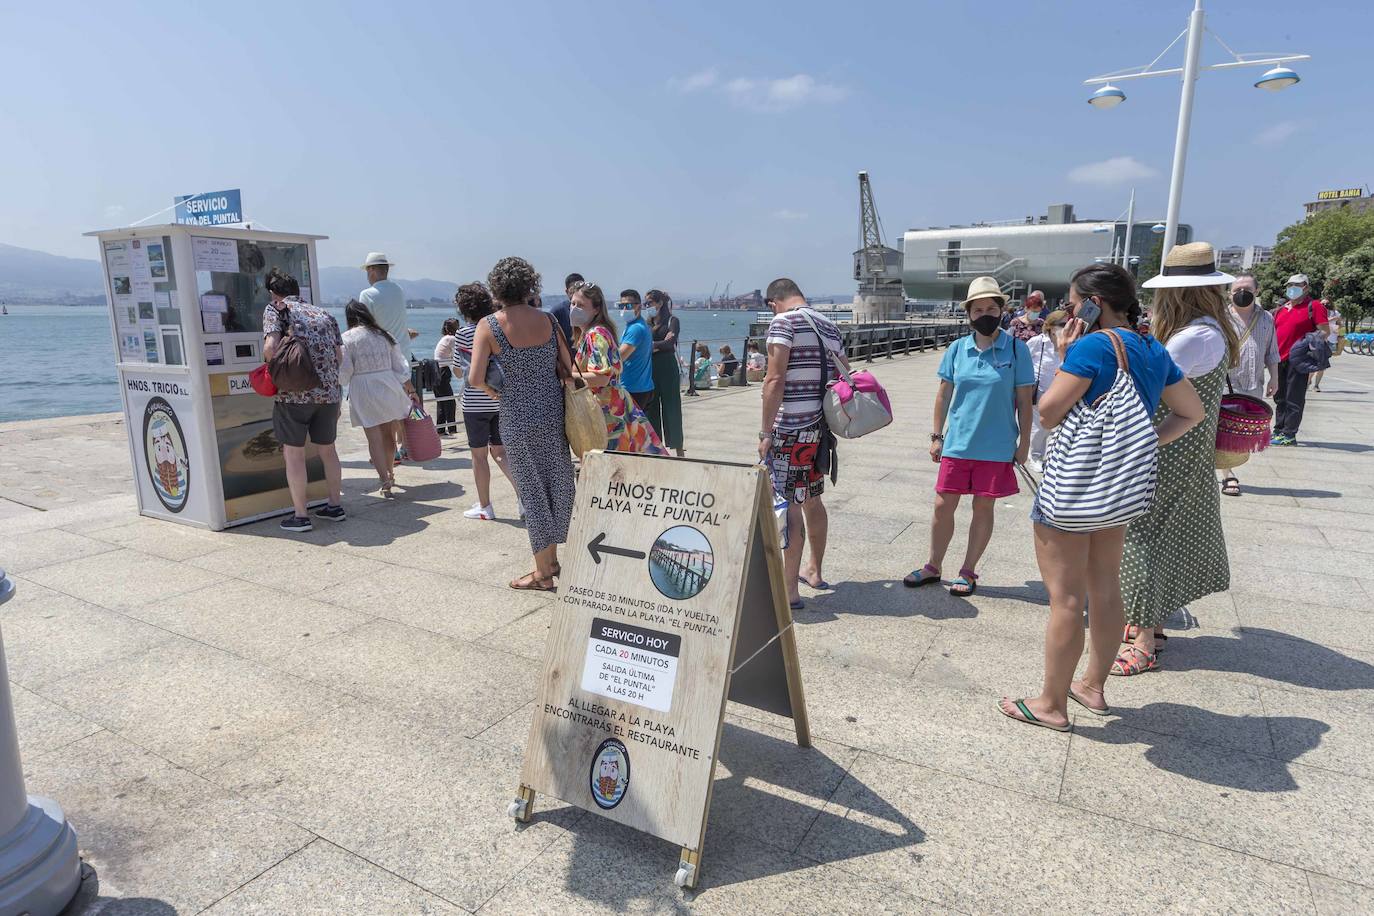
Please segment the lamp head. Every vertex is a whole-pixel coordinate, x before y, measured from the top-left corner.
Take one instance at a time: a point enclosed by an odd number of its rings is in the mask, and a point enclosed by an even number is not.
[[[1107,109],[1114,107],[1124,101],[1126,96],[1122,90],[1109,84],[1105,84],[1096,90],[1087,101],[1096,108]]]
[[[1273,92],[1286,88],[1299,82],[1301,78],[1292,69],[1282,66],[1277,66],[1264,73],[1254,86],[1258,88]]]
[[[1151,232],[1155,234],[1163,234],[1167,228],[1165,224],[1161,223],[1156,223],[1151,228]]]

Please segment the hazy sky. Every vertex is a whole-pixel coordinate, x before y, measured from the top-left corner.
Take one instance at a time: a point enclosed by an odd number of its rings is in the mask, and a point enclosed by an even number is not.
[[[1128,102],[1107,113],[1089,107],[1081,79],[1151,60],[1186,24],[1190,0],[1009,0],[867,3],[522,3],[277,3],[33,3],[8,5],[0,45],[6,100],[0,108],[1,242],[91,258],[97,247],[82,231],[125,224],[168,206],[175,194],[241,187],[248,215],[273,228],[325,234],[321,263],[355,265],[370,248],[389,252],[403,277],[480,278],[498,257],[515,252],[531,259],[555,287],[574,268],[605,285],[701,292],[728,281],[746,290],[788,273],[813,293],[846,291],[857,234],[856,171],[869,169],[890,244],[908,227],[1039,214],[1052,202],[1073,202],[1080,215],[1116,217],[1134,183],[1144,217],[1163,216],[1180,88],[1172,78],[1130,82]],[[1216,244],[1267,243],[1318,190],[1374,182],[1369,63],[1374,5],[1361,0],[1208,0],[1209,26],[1236,50],[1310,52],[1299,85],[1276,95],[1251,88],[1259,69],[1208,74],[1200,81],[1182,218]],[[1203,62],[1222,61],[1225,51],[1209,38]]]

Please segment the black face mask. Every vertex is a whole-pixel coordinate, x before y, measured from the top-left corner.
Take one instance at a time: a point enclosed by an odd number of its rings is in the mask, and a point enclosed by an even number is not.
[[[1000,326],[1000,319],[998,316],[985,314],[970,322],[973,328],[980,334],[984,336],[990,336],[994,334]]]
[[[1255,300],[1254,293],[1247,289],[1239,289],[1232,293],[1232,301],[1235,306],[1239,308],[1247,308],[1253,304]]]

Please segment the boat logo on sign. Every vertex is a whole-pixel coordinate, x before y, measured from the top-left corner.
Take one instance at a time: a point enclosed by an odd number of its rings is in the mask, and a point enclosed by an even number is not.
[[[616,807],[623,799],[628,788],[630,776],[630,763],[627,750],[619,740],[607,739],[598,746],[592,760],[589,776],[591,794],[598,807],[609,810]]]
[[[186,456],[186,445],[178,419],[170,404],[161,397],[152,397],[145,407],[143,426],[145,458],[150,479],[158,499],[169,512],[179,513],[186,505],[190,483],[189,466]]]

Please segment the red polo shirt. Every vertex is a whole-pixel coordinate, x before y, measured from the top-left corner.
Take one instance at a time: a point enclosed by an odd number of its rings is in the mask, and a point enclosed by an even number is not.
[[[1320,301],[1305,296],[1303,300],[1291,301],[1280,307],[1274,313],[1277,344],[1280,360],[1287,360],[1292,346],[1307,334],[1328,323],[1327,311]],[[1311,305],[1311,317],[1309,318],[1308,309]]]

